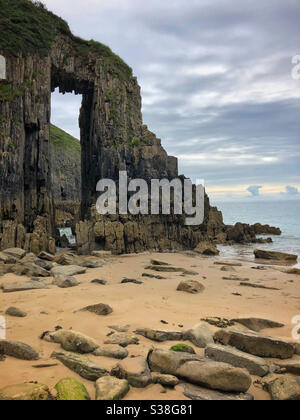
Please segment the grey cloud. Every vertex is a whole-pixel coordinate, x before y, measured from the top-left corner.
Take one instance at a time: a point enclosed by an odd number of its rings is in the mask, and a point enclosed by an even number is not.
[[[260,188],[261,190],[262,186],[251,186],[249,187],[248,187],[247,191],[251,193],[252,195],[252,196],[256,197],[260,195]]]
[[[298,188],[291,186],[286,186],[286,192],[282,194],[293,195],[299,195],[300,193],[298,189]]]

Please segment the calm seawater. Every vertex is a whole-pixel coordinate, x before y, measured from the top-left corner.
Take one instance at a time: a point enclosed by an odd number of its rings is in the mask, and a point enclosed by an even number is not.
[[[253,249],[257,247],[264,249],[286,252],[299,255],[298,264],[300,268],[300,200],[290,200],[288,201],[281,201],[225,202],[212,202],[211,204],[218,207],[218,209],[222,211],[225,224],[233,224],[240,222],[251,224],[260,223],[278,227],[282,230],[282,236],[272,236],[273,244],[242,246],[224,247],[220,245],[221,257],[253,259]]]

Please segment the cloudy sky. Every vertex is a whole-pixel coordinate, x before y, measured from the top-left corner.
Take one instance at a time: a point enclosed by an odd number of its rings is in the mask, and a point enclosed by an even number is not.
[[[44,0],[49,9],[66,19],[75,34],[88,39],[92,38],[108,45],[132,67],[142,88],[144,121],[161,139],[168,153],[179,157],[180,171],[194,180],[203,178],[212,200],[239,199],[248,197],[252,200],[267,199],[274,197],[295,199],[300,197],[300,68],[296,67],[300,54],[299,34],[300,0],[116,0]],[[53,94],[52,116],[53,122],[78,137],[78,109],[80,105],[80,96]]]

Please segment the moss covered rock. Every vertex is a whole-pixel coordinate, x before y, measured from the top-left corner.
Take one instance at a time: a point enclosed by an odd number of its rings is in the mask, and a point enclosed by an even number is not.
[[[79,400],[83,401],[90,400],[90,397],[87,390],[83,384],[76,380],[72,378],[65,378],[58,382],[55,386],[55,388],[58,394],[57,396],[57,400],[64,401],[70,401]]]
[[[195,350],[190,346],[183,343],[179,343],[171,347],[170,350],[176,352],[183,352],[193,354],[195,354]]]

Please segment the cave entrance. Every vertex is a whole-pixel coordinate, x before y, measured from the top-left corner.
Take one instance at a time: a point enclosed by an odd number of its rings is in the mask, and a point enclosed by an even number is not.
[[[51,115],[50,138],[51,173],[52,189],[54,201],[56,218],[55,222],[56,228],[70,227],[73,231],[80,218],[80,211],[82,190],[81,183],[81,150],[79,120],[80,110],[82,102],[82,94],[69,93],[61,94],[57,87],[51,95]]]

